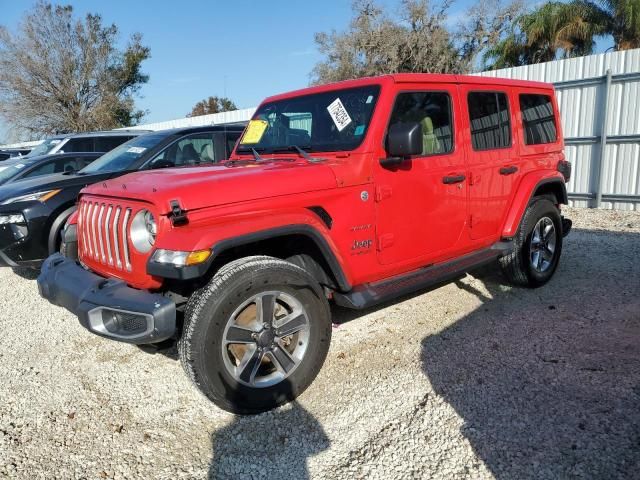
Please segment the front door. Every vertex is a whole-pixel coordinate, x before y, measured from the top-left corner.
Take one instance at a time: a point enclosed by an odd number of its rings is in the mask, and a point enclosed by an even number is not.
[[[376,162],[375,169],[378,260],[382,264],[427,264],[429,259],[451,252],[463,235],[466,220],[467,184],[465,177],[465,157],[457,139],[460,125],[458,116],[457,86],[447,84],[430,84],[428,89],[423,85],[409,85],[396,96],[389,124],[404,122],[420,123],[422,127],[423,145],[422,154],[408,159],[398,168],[385,168]],[[383,151],[380,156],[388,155]]]
[[[520,162],[512,130],[514,110],[510,104],[508,89],[495,90],[495,86],[463,85],[461,98],[469,124],[468,155],[469,189],[469,215],[470,237],[475,240],[498,235],[503,221],[506,215],[510,197],[519,177]]]

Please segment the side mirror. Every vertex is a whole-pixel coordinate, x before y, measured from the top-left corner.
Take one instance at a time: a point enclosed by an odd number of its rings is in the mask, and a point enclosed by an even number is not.
[[[408,157],[421,154],[423,150],[423,142],[422,125],[418,123],[409,122],[411,123],[397,123],[392,125],[389,129],[387,136],[386,149],[390,157],[380,161],[383,166],[398,166]]]

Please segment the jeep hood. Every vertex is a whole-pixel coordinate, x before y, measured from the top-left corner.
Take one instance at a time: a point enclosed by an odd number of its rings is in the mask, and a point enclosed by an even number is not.
[[[170,213],[170,201],[177,200],[183,210],[189,211],[207,207],[333,188],[337,186],[336,178],[331,168],[323,164],[310,164],[306,162],[274,162],[263,165],[252,163],[229,166],[220,165],[216,166],[175,168],[136,172],[111,180],[98,183],[84,189],[81,193],[147,201],[157,206],[161,214]]]

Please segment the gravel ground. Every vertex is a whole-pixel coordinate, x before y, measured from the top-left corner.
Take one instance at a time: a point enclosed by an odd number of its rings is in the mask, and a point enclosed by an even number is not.
[[[493,271],[485,271],[439,289],[363,313],[333,309],[337,324],[329,356],[318,378],[296,403],[255,417],[235,417],[214,407],[189,384],[173,351],[152,355],[131,346],[100,339],[83,330],[72,315],[38,298],[35,281],[3,268],[0,272],[0,476],[24,478],[216,478],[514,478],[638,478],[640,462],[640,213],[585,210],[570,210],[575,229],[567,239],[560,267],[552,283],[538,290],[510,289]]]

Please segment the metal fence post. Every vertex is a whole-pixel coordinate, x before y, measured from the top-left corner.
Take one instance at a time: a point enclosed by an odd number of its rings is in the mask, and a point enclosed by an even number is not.
[[[604,105],[600,137],[600,154],[598,168],[598,173],[596,181],[596,209],[601,207],[603,191],[604,187],[603,183],[605,158],[605,153],[607,142],[607,121],[609,106],[609,95],[611,86],[612,76],[611,68],[606,71],[606,79],[604,95]]]

